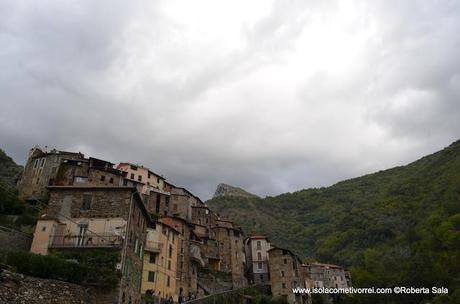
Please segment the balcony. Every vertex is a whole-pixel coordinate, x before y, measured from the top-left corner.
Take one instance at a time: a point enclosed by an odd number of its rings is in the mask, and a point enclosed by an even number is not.
[[[90,234],[78,235],[74,234],[58,235],[51,235],[51,241],[49,247],[52,248],[121,248],[123,241],[122,237],[118,235],[112,234],[103,233],[99,234]]]
[[[161,252],[161,250],[163,246],[163,244],[159,242],[149,241],[147,241],[144,248],[146,251],[153,252]]]

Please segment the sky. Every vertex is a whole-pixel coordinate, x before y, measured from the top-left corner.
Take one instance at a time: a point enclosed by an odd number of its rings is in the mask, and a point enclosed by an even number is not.
[[[221,181],[263,196],[330,185],[342,180],[407,163],[447,146],[460,137],[460,2],[438,0],[404,1],[252,0],[212,1],[151,1],[92,1],[5,0],[0,2],[0,145],[17,163],[24,164],[29,150],[34,145],[82,153],[114,162],[131,162],[141,164],[161,173],[174,184],[184,186],[204,199],[210,198]]]

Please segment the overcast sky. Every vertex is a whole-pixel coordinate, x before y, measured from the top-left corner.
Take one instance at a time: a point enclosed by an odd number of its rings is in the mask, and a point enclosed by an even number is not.
[[[313,187],[330,185],[340,180],[407,163],[446,146],[460,137],[460,1],[305,1],[234,0],[230,1],[92,1],[32,1],[5,0],[0,2],[0,146],[19,163],[24,164],[29,148],[36,144],[64,150],[78,151],[114,162],[127,161],[142,164],[163,174],[174,183],[188,188],[205,199],[210,197],[220,181],[236,185],[263,196]]]

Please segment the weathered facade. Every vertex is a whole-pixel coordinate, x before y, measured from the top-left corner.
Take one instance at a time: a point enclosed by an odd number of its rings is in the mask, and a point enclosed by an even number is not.
[[[258,235],[247,237],[244,242],[246,259],[246,274],[250,283],[257,284],[269,284],[270,282],[269,270],[268,257],[268,251],[271,247],[270,243],[267,237]]]
[[[166,192],[165,187],[166,187],[165,182],[165,178],[159,174],[155,173],[148,168],[142,166],[129,163],[121,163],[117,165],[117,169],[122,171],[126,173],[126,179],[129,180],[138,182],[144,184],[141,191],[143,194],[147,194],[154,189],[158,190],[158,192]]]
[[[144,267],[142,277],[142,293],[147,297],[152,297],[159,301],[172,300],[178,303],[179,297],[177,290],[177,265],[179,254],[179,231],[165,223],[158,221],[153,227],[148,229],[144,258]]]
[[[346,288],[351,286],[351,278],[349,272],[345,271],[343,267],[336,265],[331,264],[315,263],[301,265],[306,275],[311,279],[314,286],[311,287],[341,288]]]
[[[192,224],[184,219],[177,217],[163,217],[161,221],[179,231],[179,242],[177,264],[177,287],[176,292],[179,297],[186,297],[197,292],[197,269],[199,265],[204,266],[204,265],[199,256],[197,260],[196,254],[193,250],[194,243],[197,239],[193,232],[193,224]]]
[[[59,167],[63,159],[80,160],[84,160],[84,155],[80,153],[52,150],[48,152],[38,147],[34,147],[30,151],[25,167],[18,185],[18,194],[19,198],[32,201],[41,200],[46,200],[48,193],[46,187],[53,184],[58,172]]]
[[[277,247],[274,247],[268,250],[268,256],[270,276],[271,292],[274,297],[284,297],[291,304],[303,304],[311,302],[308,295],[296,294],[292,293],[292,289],[297,287],[306,288],[305,279],[302,275],[301,266],[302,264],[300,259],[293,253],[290,250]]]
[[[204,205],[195,205],[197,206],[192,206],[192,222],[195,223],[209,227],[211,227],[216,226],[216,222],[217,222],[219,218],[208,206]]]
[[[51,250],[91,250],[95,248],[119,252],[121,276],[115,301],[122,303],[140,303],[141,276],[143,267],[142,260],[146,235],[146,228],[151,225],[151,220],[140,196],[135,188],[125,187],[90,186],[48,186],[49,201],[46,213],[37,223],[30,252],[47,255]]]
[[[211,228],[211,230],[215,239],[219,244],[220,266],[220,271],[231,273],[234,288],[242,287],[247,285],[247,281],[244,275],[245,257],[243,241],[244,239],[242,230],[238,227],[234,227],[232,222],[228,220],[217,220],[215,226]]]
[[[186,189],[181,187],[178,187],[171,185],[171,208],[168,210],[170,215],[178,216],[194,223],[198,223],[192,220],[192,207],[197,206],[203,206],[204,204],[198,197],[194,195]]]

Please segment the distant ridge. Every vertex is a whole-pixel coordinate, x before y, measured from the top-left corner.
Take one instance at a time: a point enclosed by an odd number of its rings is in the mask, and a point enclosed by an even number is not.
[[[288,248],[304,259],[321,261],[345,266],[351,270],[353,287],[384,286],[397,286],[402,283],[409,286],[435,286],[441,284],[449,289],[448,303],[460,303],[460,224],[460,141],[456,141],[446,148],[406,165],[384,170],[339,182],[329,187],[307,189],[265,198],[240,197],[227,195],[216,197],[206,202],[210,208],[222,216],[231,218],[247,232],[265,235],[274,243],[284,248]],[[383,297],[371,303],[403,303],[418,304],[434,298],[435,294],[403,295],[394,294]],[[353,303],[370,303],[368,300]],[[435,301],[429,303],[443,303]]]
[[[213,198],[228,196],[236,197],[253,198],[258,198],[258,196],[254,194],[248,192],[241,188],[229,185],[224,183],[220,183],[217,187],[215,192],[213,196]]]

